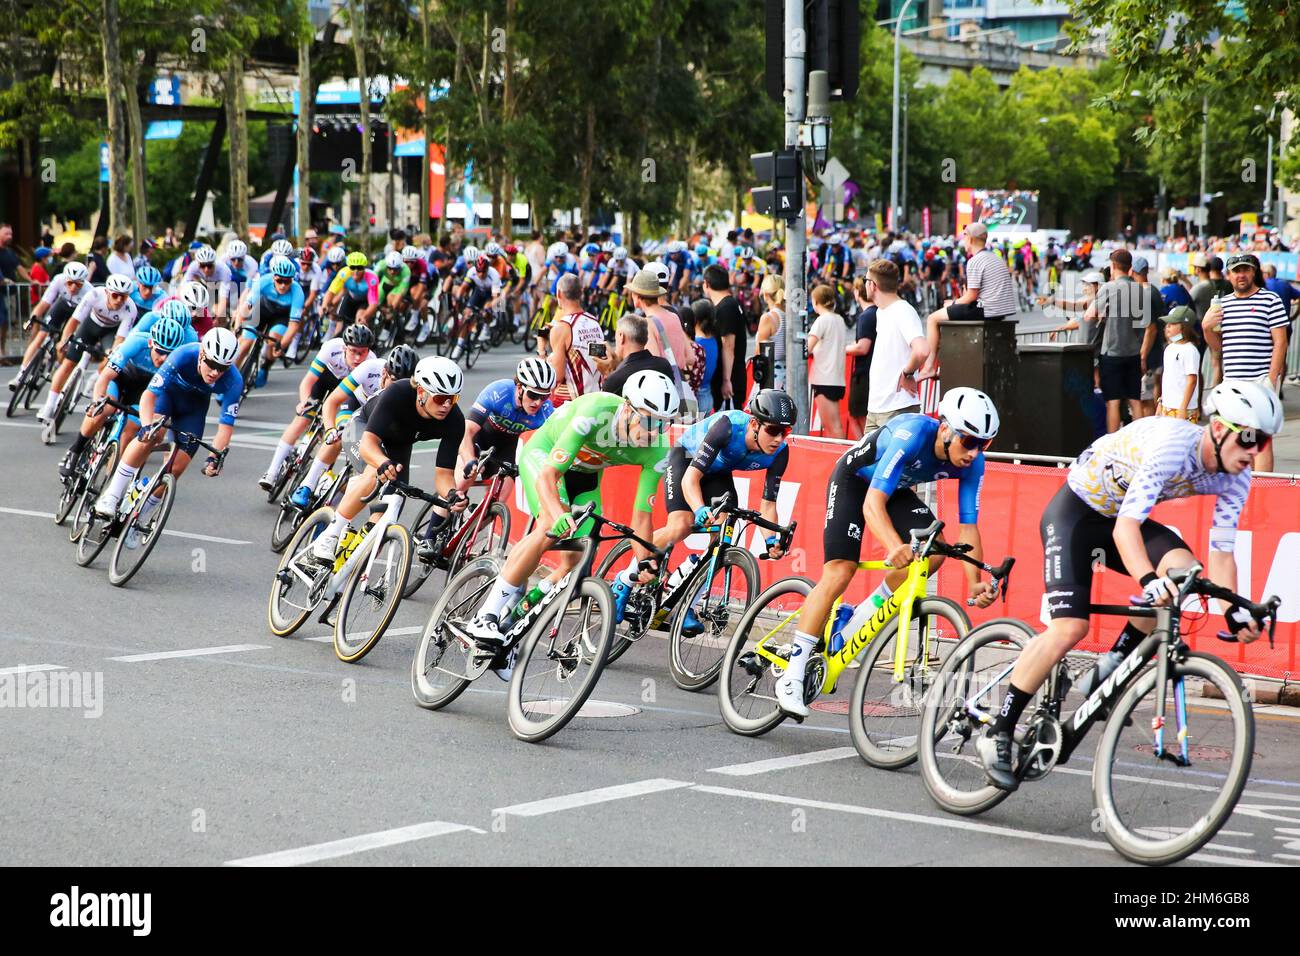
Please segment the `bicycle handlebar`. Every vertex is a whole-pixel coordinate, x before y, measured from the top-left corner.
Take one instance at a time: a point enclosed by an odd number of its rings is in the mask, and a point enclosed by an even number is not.
[[[425,501],[439,507],[450,509],[459,499],[459,494],[453,490],[447,497],[425,491],[399,479],[392,479],[387,481],[376,481],[375,489],[368,495],[363,497],[362,504],[368,504],[377,498],[396,493],[407,497]]]
[[[1016,561],[1015,557],[1007,557],[998,566],[992,566],[971,556],[972,545],[964,543],[950,544],[939,539],[939,535],[946,524],[937,518],[931,525],[923,529],[913,529],[910,534],[913,553],[918,558],[925,558],[932,554],[948,557],[973,565],[989,574],[995,598],[1000,591],[1004,602],[1009,592],[1009,578]],[[974,599],[967,598],[967,606],[974,606]]]
[[[716,520],[719,515],[726,513],[764,529],[771,531],[780,536],[780,546],[782,550],[787,550],[799,522],[793,521],[788,527],[770,521],[757,512],[729,504],[729,496],[723,495],[710,500],[711,521]],[[759,555],[760,560],[766,560],[768,555]]]
[[[1261,602],[1254,602],[1201,576],[1203,565],[1196,563],[1186,568],[1171,569],[1166,575],[1172,583],[1180,585],[1176,604],[1180,607],[1186,597],[1194,594],[1217,599],[1231,606],[1245,611],[1261,626],[1268,620],[1268,636],[1271,649],[1275,647],[1275,631],[1281,598],[1275,594]],[[1130,604],[1136,607],[1154,607],[1153,601],[1144,595],[1130,596]],[[1230,643],[1239,643],[1239,639],[1234,633],[1219,631],[1216,636],[1220,640]]]

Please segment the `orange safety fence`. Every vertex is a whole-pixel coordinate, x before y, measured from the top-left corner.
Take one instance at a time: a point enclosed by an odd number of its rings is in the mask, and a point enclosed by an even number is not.
[[[1264,638],[1251,645],[1226,644],[1215,637],[1226,626],[1214,602],[1206,614],[1197,598],[1184,616],[1184,636],[1193,649],[1216,654],[1242,673],[1280,679],[1297,675],[1297,645],[1300,632],[1300,487],[1294,479],[1256,477],[1241,519],[1237,542],[1238,592],[1257,600],[1274,593],[1282,597],[1274,650]],[[982,494],[979,524],[986,562],[993,566],[1010,554],[1017,559],[1007,600],[1000,600],[988,609],[966,608],[974,624],[998,616],[1014,616],[1038,628],[1043,622],[1042,546],[1038,524],[1046,505],[1065,480],[1066,469],[989,460]],[[799,521],[791,552],[780,560],[760,562],[763,587],[786,575],[801,574],[817,580],[822,563],[822,531],[826,510],[826,492],[835,463],[847,443],[796,435],[777,504],[780,522]],[[1203,496],[1158,504],[1152,516],[1180,533],[1204,562],[1214,499]],[[635,468],[609,468],[603,477],[602,496],[609,517],[629,522],[636,481]],[[1128,575],[1103,570],[1094,577],[1093,602],[1125,605],[1138,588]],[[947,522],[946,538],[956,540],[957,482],[937,481],[936,515]],[[937,575],[937,593],[964,603],[967,582],[958,563],[947,560]],[[1094,618],[1092,630],[1080,650],[1107,650],[1123,624],[1118,618]],[[757,510],[761,500],[763,472],[735,472],[735,483],[741,506]],[[879,583],[880,572],[860,572],[844,598],[853,604],[863,599]],[[512,508],[512,539],[520,538],[529,520],[518,481]],[[706,536],[696,533],[674,551],[674,563],[706,547]],[[740,542],[757,555],[765,551],[763,530],[749,527]],[[662,496],[655,496],[654,525],[660,528],[666,520]],[[883,559],[883,549],[870,541],[862,559]]]

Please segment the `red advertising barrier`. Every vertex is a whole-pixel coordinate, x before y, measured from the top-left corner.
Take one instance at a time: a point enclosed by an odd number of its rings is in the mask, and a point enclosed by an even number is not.
[[[1296,674],[1300,615],[1300,486],[1288,479],[1256,478],[1243,514],[1237,540],[1238,591],[1257,600],[1276,593],[1282,597],[1275,649],[1270,651],[1266,637],[1249,646],[1223,643],[1214,635],[1225,627],[1219,608],[1201,614],[1198,598],[1195,612],[1184,615],[1186,637],[1192,648],[1216,654],[1243,673],[1278,678]],[[1065,480],[1065,469],[989,461],[981,501],[980,527],[987,563],[995,564],[1008,554],[1017,557],[1008,599],[986,610],[967,608],[973,622],[1010,614],[1038,627],[1043,619],[1042,546],[1038,524],[1046,505]],[[792,463],[785,476],[777,505],[781,522],[799,521],[791,553],[779,561],[761,561],[763,586],[787,575],[802,574],[817,580],[822,563],[822,535],[826,492],[833,466],[847,445],[822,439],[794,437]],[[1152,517],[1177,530],[1204,561],[1214,499],[1199,497],[1158,504]],[[629,467],[610,468],[603,481],[603,499],[610,517],[629,521],[637,472]],[[1127,575],[1103,571],[1095,575],[1093,601],[1123,605],[1138,587]],[[938,482],[937,516],[948,522],[948,540],[956,538],[957,482]],[[965,577],[957,563],[948,560],[938,573],[938,593],[958,601],[966,597]],[[1080,648],[1095,651],[1107,649],[1123,623],[1118,619],[1094,619],[1092,631]],[[742,505],[757,509],[761,499],[763,472],[737,473],[734,479]],[[856,604],[879,583],[880,572],[860,573],[844,598]],[[512,537],[518,539],[529,521],[518,482],[512,508]],[[694,535],[675,550],[677,559],[705,547],[705,535]],[[764,532],[750,528],[741,542],[756,554],[762,553]],[[869,542],[862,558],[878,560],[884,557],[881,547]],[[663,502],[655,499],[655,527],[665,523]]]

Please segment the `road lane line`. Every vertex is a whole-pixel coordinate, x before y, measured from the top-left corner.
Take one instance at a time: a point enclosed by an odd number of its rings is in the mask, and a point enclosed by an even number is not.
[[[49,519],[53,519],[54,513],[5,507],[0,507],[0,513],[12,514],[16,515],[42,518]]]
[[[707,772],[735,776],[750,776],[795,767],[844,759],[856,755],[856,750],[851,747],[840,747],[783,757],[766,759],[745,763],[709,768]]]
[[[168,536],[198,540],[215,543],[238,545],[249,545],[255,543],[249,540],[233,539],[188,532],[163,529],[163,535]],[[54,519],[54,513],[4,507],[0,507],[0,513],[49,519]]]
[[[119,662],[138,662],[233,653],[251,650],[268,649],[270,645],[244,644],[229,645],[201,648],[111,657],[107,659]]]
[[[41,428],[45,427],[41,424],[37,423],[17,422],[0,420],[0,426],[11,427]]]
[[[713,794],[852,814],[930,826],[1088,849],[1100,850],[1113,854],[1114,850],[1109,843],[1053,834],[1047,834],[967,820],[935,817],[901,811],[824,801],[700,784],[691,788],[696,791]],[[1260,860],[1245,860],[1229,857],[1215,857],[1199,853],[1192,856],[1193,860],[1234,865],[1265,866],[1280,866],[1283,864],[1270,864]]]
[[[374,849],[388,847],[458,832],[485,833],[481,829],[466,825],[439,821],[423,823],[287,850],[227,861],[224,866],[255,867],[281,867],[296,866],[345,856]]]
[[[612,801],[693,786],[690,782],[660,778],[656,778],[633,783],[613,786],[575,793],[494,809],[493,813],[533,817]]]
[[[64,665],[44,664],[36,664],[32,665],[22,665],[0,668],[0,675],[18,674],[36,672],[40,672],[66,669]]]
[[[383,637],[394,636],[399,636],[423,633],[424,626],[408,626],[400,628],[391,628],[385,631]],[[332,632],[331,634],[309,637],[303,640],[314,642],[332,643],[334,639]],[[367,636],[369,632],[352,632],[347,637],[354,639]]]

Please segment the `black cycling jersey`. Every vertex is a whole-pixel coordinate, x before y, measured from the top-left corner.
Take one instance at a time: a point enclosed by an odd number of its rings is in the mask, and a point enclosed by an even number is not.
[[[416,388],[409,379],[402,379],[391,384],[363,409],[365,420],[365,432],[375,434],[379,439],[386,455],[394,462],[401,464],[409,482],[410,458],[415,442],[438,439],[439,443],[434,467],[451,469],[455,467],[458,449],[464,435],[466,417],[458,407],[454,407],[445,419],[426,418],[420,415],[416,405]]]

